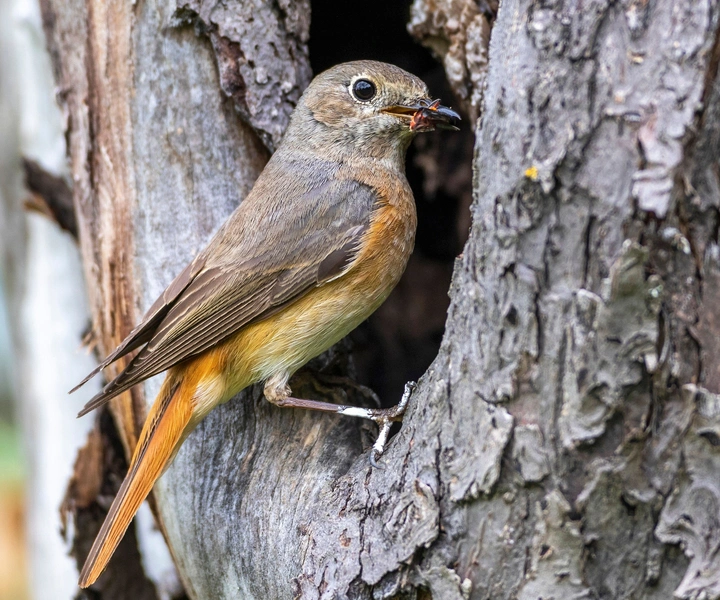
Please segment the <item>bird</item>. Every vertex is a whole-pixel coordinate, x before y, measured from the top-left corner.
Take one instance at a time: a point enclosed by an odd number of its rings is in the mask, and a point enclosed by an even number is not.
[[[431,98],[424,82],[395,65],[365,60],[339,64],[317,75],[302,94],[290,118],[284,137],[248,194],[206,246],[169,285],[125,339],[71,393],[116,360],[136,350],[126,367],[86,404],[77,416],[82,416],[153,375],[168,372],[145,421],[125,477],[81,570],[78,584],[86,589],[102,574],[136,512],[192,430],[214,408],[254,383],[264,382],[264,396],[276,406],[305,408],[371,419],[382,425],[370,459],[381,455],[391,422],[401,418],[413,387],[407,386],[400,405],[390,409],[372,409],[294,398],[287,382],[295,371],[348,334],[378,308],[399,280],[413,249],[417,221],[414,198],[405,174],[405,154],[415,134],[436,129],[457,129],[459,114]]]

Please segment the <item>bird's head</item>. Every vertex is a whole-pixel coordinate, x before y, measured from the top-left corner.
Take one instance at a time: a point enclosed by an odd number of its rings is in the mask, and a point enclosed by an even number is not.
[[[420,79],[396,66],[374,61],[357,61],[337,65],[318,75],[303,94],[293,115],[287,135],[301,142],[339,151],[358,152],[377,156],[403,154],[415,134],[440,128],[456,129],[455,123],[461,118],[456,112],[431,99],[426,86]]]

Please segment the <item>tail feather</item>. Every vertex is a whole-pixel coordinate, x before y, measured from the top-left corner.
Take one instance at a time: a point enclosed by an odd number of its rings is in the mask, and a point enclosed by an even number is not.
[[[194,390],[190,389],[181,382],[172,382],[168,375],[144,425],[128,472],[101,528],[95,540],[81,572],[79,582],[80,587],[85,588],[93,584],[104,570],[138,509],[151,490],[154,484],[169,464],[183,439],[192,416],[192,399]]]

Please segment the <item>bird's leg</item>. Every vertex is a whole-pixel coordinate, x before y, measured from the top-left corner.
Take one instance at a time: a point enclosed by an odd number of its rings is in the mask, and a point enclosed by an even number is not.
[[[361,407],[342,405],[319,401],[295,398],[290,396],[291,390],[287,383],[288,377],[284,375],[271,377],[266,383],[264,389],[264,394],[268,401],[277,406],[284,407],[302,408],[368,419],[377,423],[380,429],[378,437],[371,452],[370,461],[373,466],[378,466],[377,461],[383,453],[392,423],[401,421],[405,412],[410,397],[416,385],[413,381],[407,383],[401,400],[396,406],[384,409],[373,409]]]
[[[386,410],[393,411],[400,415],[399,419],[386,418],[385,420],[376,420],[380,428],[379,433],[370,455],[369,462],[374,467],[379,467],[377,462],[384,452],[384,450],[393,420],[401,420],[404,414],[411,395],[416,387],[416,382],[406,382],[404,392],[398,405]]]

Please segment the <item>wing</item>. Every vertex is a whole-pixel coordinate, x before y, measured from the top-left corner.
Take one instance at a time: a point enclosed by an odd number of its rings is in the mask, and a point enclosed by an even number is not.
[[[258,221],[257,212],[247,205],[244,212],[239,210],[230,218],[236,221],[223,227],[204,253],[203,266],[166,308],[154,327],[149,325],[126,348],[144,338],[147,344],[121,373],[87,404],[80,414],[85,414],[138,383],[208,349],[248,324],[279,310],[311,289],[344,274],[352,265],[380,200],[372,188],[353,181],[329,181],[295,198],[291,207],[277,202],[261,213],[267,216]],[[236,237],[238,231],[244,232],[241,238]]]

